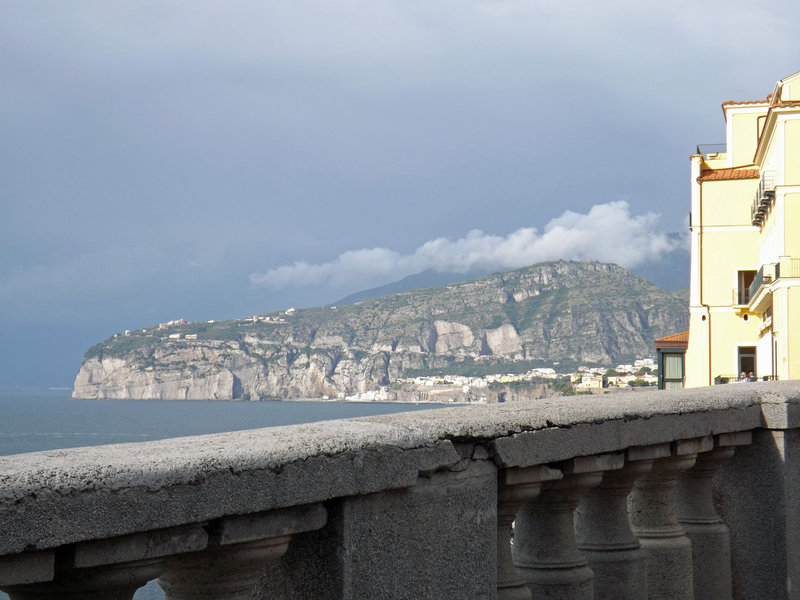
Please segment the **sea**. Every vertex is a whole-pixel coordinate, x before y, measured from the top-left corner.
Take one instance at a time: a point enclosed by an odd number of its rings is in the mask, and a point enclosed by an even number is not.
[[[141,442],[177,437],[297,424],[328,420],[439,408],[442,404],[411,404],[370,402],[312,401],[231,402],[227,401],[138,401],[73,399],[69,388],[52,389],[0,389],[0,456],[47,450],[118,443]],[[163,600],[164,594],[155,582],[151,582],[136,592],[133,600]],[[5,600],[9,597],[0,592],[0,599]]]

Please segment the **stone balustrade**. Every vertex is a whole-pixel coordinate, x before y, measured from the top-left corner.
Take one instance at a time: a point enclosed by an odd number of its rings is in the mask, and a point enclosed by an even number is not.
[[[130,599],[138,587],[156,578],[169,599],[464,599],[767,600],[800,599],[800,383],[773,382],[676,391],[659,391],[464,407],[142,443],[54,451],[0,457],[0,588],[13,599]]]

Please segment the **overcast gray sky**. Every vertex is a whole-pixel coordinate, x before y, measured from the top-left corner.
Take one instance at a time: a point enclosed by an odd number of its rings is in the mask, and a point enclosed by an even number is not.
[[[191,320],[222,319],[331,302],[347,294],[430,268],[446,271],[498,270],[554,258],[598,258],[634,268],[670,252],[675,243],[665,234],[686,231],[689,155],[697,143],[723,142],[722,100],[763,98],[779,79],[800,70],[800,38],[795,34],[800,9],[796,3],[712,2],[395,0],[205,2],[160,0],[54,2],[5,0],[0,11],[0,385],[71,385],[84,349],[116,332],[181,317]]]

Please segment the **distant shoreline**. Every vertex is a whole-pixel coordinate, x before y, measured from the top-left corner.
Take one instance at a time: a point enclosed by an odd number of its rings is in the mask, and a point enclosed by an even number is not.
[[[375,404],[398,405],[429,405],[448,406],[478,404],[486,404],[486,402],[469,402],[463,401],[441,402],[429,400],[405,400],[401,401],[383,400],[348,399],[296,398],[281,398],[258,400],[230,399],[231,400],[216,399],[149,399],[119,398],[73,398],[70,395],[70,399],[79,401],[126,402],[170,403],[185,402],[195,402],[200,403],[215,402],[264,404],[281,402],[294,403],[354,404]],[[41,387],[39,391],[48,391]]]

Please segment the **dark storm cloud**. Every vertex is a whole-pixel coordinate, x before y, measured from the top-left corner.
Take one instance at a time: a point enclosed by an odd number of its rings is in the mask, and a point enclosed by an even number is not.
[[[326,277],[309,280],[313,285],[345,280],[369,285],[369,273],[340,258],[379,248],[390,256],[413,257],[437,239],[462,240],[478,228],[488,240],[514,240],[519,231],[539,230],[568,211],[581,216],[625,201],[630,221],[648,218],[647,234],[634,238],[640,251],[686,225],[688,160],[694,144],[724,139],[720,101],[764,97],[778,79],[798,70],[799,43],[792,29],[799,12],[793,3],[693,3],[465,1],[282,1],[223,3],[188,1],[51,2],[14,0],[0,4],[0,203],[0,328],[4,328],[3,357],[26,363],[36,348],[23,333],[68,323],[99,336],[169,318],[225,318],[332,300],[320,285],[281,291],[251,285],[250,275],[276,273],[296,263],[325,267]],[[63,352],[80,354],[87,337],[81,332]],[[71,337],[61,326],[59,340]]]

